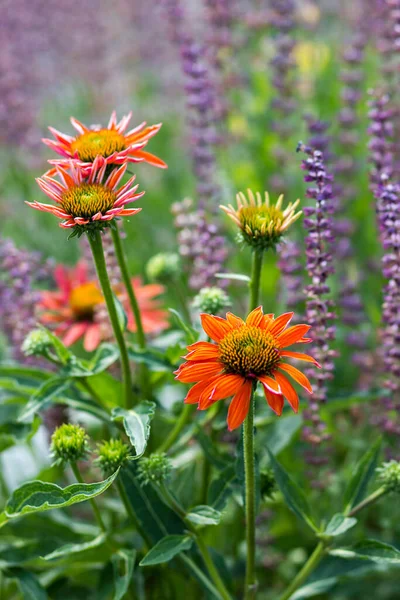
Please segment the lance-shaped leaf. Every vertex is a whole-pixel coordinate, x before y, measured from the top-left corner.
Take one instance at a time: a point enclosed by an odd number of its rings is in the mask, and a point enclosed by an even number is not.
[[[363,500],[366,496],[368,485],[375,472],[381,446],[382,439],[380,437],[363,457],[357,466],[345,492],[344,497],[344,501],[345,513],[349,512],[352,508]]]
[[[118,474],[118,470],[105,480],[97,483],[78,483],[62,488],[56,484],[39,481],[34,481],[26,483],[14,491],[8,500],[4,510],[4,514],[7,520],[19,517],[25,514],[66,507],[96,497],[105,491],[112,483]],[[0,525],[6,523],[0,519]]]
[[[22,595],[23,600],[48,600],[48,596],[45,590],[41,585],[39,581],[33,573],[24,569],[17,567],[5,570],[6,577],[16,579],[19,588]]]
[[[97,374],[102,372],[108,368],[118,360],[119,356],[119,352],[117,346],[113,344],[109,343],[102,343],[97,349],[94,356],[88,364],[88,369],[92,375]]]
[[[135,449],[136,453],[136,458],[142,456],[146,448],[148,439],[150,435],[150,424],[155,412],[155,405],[153,402],[145,401],[137,405],[134,409],[127,410],[120,408],[114,408],[112,412],[112,419],[116,421],[122,420],[125,431],[129,438],[132,445]]]
[[[270,450],[267,448],[275,478],[278,486],[283,495],[288,506],[299,518],[306,522],[309,527],[315,531],[318,531],[311,514],[311,510],[305,494],[301,488],[295,482],[277,460]]]
[[[169,312],[175,317],[175,320],[180,329],[185,332],[188,344],[191,344],[197,341],[199,337],[199,332],[185,322],[179,312],[174,309],[168,308]]]
[[[349,559],[359,559],[370,560],[377,563],[393,565],[400,565],[400,550],[389,544],[374,540],[364,540],[349,548],[338,548],[331,551],[330,554],[339,557]]]
[[[192,547],[193,540],[190,536],[184,535],[168,535],[160,540],[146,555],[140,563],[140,566],[150,566],[167,562],[171,560],[183,551],[188,550]]]
[[[45,560],[51,560],[60,559],[74,554],[78,554],[82,552],[96,548],[100,546],[104,543],[106,539],[106,535],[102,532],[100,535],[93,539],[87,542],[72,544],[72,543],[64,545],[50,553],[42,557]]]
[[[62,394],[70,385],[70,379],[63,377],[55,377],[44,382],[32,396],[19,415],[18,420],[20,422],[25,422],[29,420],[53,398]]]
[[[204,505],[200,505],[191,509],[189,513],[186,515],[186,519],[196,525],[202,526],[211,525],[218,525],[220,521],[221,517],[221,513],[210,506]]]
[[[250,283],[251,280],[250,277],[244,274],[228,273],[218,273],[214,276],[220,279],[232,280],[233,281],[238,281],[246,283]]]
[[[352,517],[347,517],[342,514],[337,514],[332,517],[326,528],[324,533],[329,536],[336,536],[341,535],[347,531],[351,528],[357,523],[357,519]]]
[[[115,588],[113,600],[122,600],[128,590],[130,582],[132,578],[136,555],[136,551],[132,550],[120,549],[112,558],[112,562],[114,574],[114,584]]]
[[[229,466],[218,473],[216,477],[211,482],[208,490],[208,494],[207,498],[208,504],[217,510],[222,510],[233,491],[233,484],[236,479],[236,472],[233,466]]]
[[[165,358],[165,353],[159,351],[154,349],[143,349],[137,346],[129,345],[128,352],[130,359],[137,363],[143,363],[147,365],[152,371],[157,372],[167,372],[171,373],[174,369],[174,365],[170,361]]]

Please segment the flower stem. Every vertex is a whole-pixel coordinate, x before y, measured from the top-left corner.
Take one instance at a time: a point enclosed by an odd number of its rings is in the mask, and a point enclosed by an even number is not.
[[[133,396],[132,393],[132,382],[128,354],[123,334],[119,322],[113,294],[107,271],[102,241],[100,232],[97,230],[88,236],[98,276],[105,300],[108,312],[114,333],[119,348],[121,360],[124,387],[125,407],[129,409],[132,405]]]
[[[168,436],[156,451],[159,453],[169,452],[168,451],[179,437],[180,434],[189,420],[192,413],[192,406],[189,404],[185,404],[183,408],[179,417],[179,418],[174,427]]]
[[[144,540],[148,548],[151,548],[152,543],[147,533],[141,526],[129,502],[129,500],[124,487],[121,481],[117,477],[116,484],[117,488],[122,502],[128,515],[132,522],[135,528]]]
[[[97,522],[102,531],[105,532],[107,531],[106,527],[101,516],[100,511],[98,507],[94,498],[88,498],[91,505]],[[85,483],[80,472],[76,462],[71,462],[70,465],[73,472],[77,481],[83,485]]]
[[[263,252],[258,250],[253,250],[252,261],[252,269],[250,287],[250,300],[249,311],[255,309],[259,304],[260,290],[261,276],[263,257]]]
[[[325,543],[321,541],[316,547],[314,551],[309,558],[303,567],[286,590],[279,600],[289,600],[293,593],[301,586],[311,573],[317,566],[323,557],[325,553]]]
[[[359,511],[375,502],[389,491],[386,487],[382,486],[361,502],[352,509],[347,515],[347,516],[351,517],[358,513]]]

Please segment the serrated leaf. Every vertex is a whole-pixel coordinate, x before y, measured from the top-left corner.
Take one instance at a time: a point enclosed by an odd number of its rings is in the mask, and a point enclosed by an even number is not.
[[[91,549],[96,548],[104,543],[106,539],[106,535],[102,532],[100,535],[93,539],[87,542],[72,544],[74,543],[67,544],[44,556],[41,557],[47,561],[63,558],[71,555],[80,553]]]
[[[222,516],[220,512],[212,507],[207,505],[200,505],[191,509],[189,513],[185,517],[194,524],[203,526],[208,525],[218,525]]]
[[[209,486],[207,500],[209,505],[210,505],[217,510],[221,510],[224,508],[229,496],[233,491],[232,485],[236,479],[236,472],[233,466],[228,466],[227,468],[219,472],[217,476],[212,480]]]
[[[130,345],[128,348],[128,353],[131,360],[137,363],[143,363],[149,366],[150,369],[155,372],[167,372],[171,373],[174,369],[174,365],[172,365],[169,361],[165,359],[165,353],[160,352],[156,350],[147,348],[146,350],[142,349],[137,346]]]
[[[118,474],[118,470],[105,480],[97,483],[84,484],[78,483],[62,488],[56,484],[39,481],[34,481],[26,483],[15,490],[7,501],[4,511],[5,519],[12,519],[27,514],[66,507],[95,497],[104,492],[112,483]]]
[[[16,579],[17,583],[22,595],[23,600],[48,600],[48,595],[34,574],[24,569],[17,567],[6,569],[6,575],[11,578]]]
[[[347,531],[354,526],[357,522],[357,518],[347,517],[342,514],[337,514],[332,517],[326,528],[324,533],[329,536],[337,536],[341,535]]]
[[[400,565],[400,551],[392,545],[374,540],[364,540],[349,548],[338,548],[330,551],[330,555],[348,559],[359,559],[370,560],[376,563],[396,565]]]
[[[70,379],[63,377],[55,377],[44,382],[31,397],[30,399],[20,413],[18,419],[19,422],[25,422],[32,418],[38,411],[44,407],[44,405],[55,397],[63,393],[70,385]]]
[[[127,550],[120,550],[112,557],[112,561],[114,576],[114,584],[115,588],[113,600],[122,600],[128,590],[130,582],[132,578],[136,555],[136,550]]]
[[[155,412],[155,405],[153,402],[145,401],[136,406],[135,409],[128,410],[117,407],[112,410],[112,419],[116,421],[122,420],[125,431],[129,438],[132,445],[135,449],[137,458],[141,457],[145,451],[150,433],[150,424]]]
[[[285,499],[286,503],[290,509],[312,529],[318,531],[311,514],[311,510],[307,499],[303,491],[291,477],[277,460],[268,447],[267,450],[270,458],[271,464],[277,484]]]
[[[171,560],[183,551],[188,550],[192,547],[193,540],[190,536],[184,535],[170,535],[161,539],[145,556],[140,563],[140,566],[148,566],[165,563]]]
[[[214,275],[216,276],[215,277],[220,279],[224,279],[236,281],[242,281],[240,282],[250,283],[251,279],[250,277],[244,274],[226,273],[218,273]]]
[[[348,485],[344,495],[344,513],[347,513],[355,506],[365,498],[367,491],[368,485],[375,472],[381,446],[382,440],[379,438],[361,460],[357,466],[355,471]]]
[[[179,312],[174,309],[170,308],[167,310],[174,316],[177,323],[180,329],[181,329],[186,333],[186,337],[188,344],[192,344],[198,340],[199,334],[196,330],[185,322]]]

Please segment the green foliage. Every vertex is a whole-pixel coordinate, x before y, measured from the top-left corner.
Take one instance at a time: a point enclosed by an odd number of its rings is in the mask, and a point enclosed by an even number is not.
[[[186,535],[167,535],[155,544],[142,560],[139,566],[151,566],[164,563],[169,561],[182,552],[191,548],[193,544],[193,538]]]
[[[135,409],[126,410],[121,408],[115,408],[112,412],[112,419],[116,421],[122,421],[126,433],[130,441],[136,452],[136,458],[138,458],[144,454],[150,434],[150,424],[155,412],[155,404],[151,402],[145,401],[135,407]]]
[[[379,437],[369,450],[363,457],[357,466],[352,477],[351,478],[345,491],[344,500],[345,513],[349,512],[353,507],[363,500],[366,494],[368,486],[375,473],[376,466],[378,461],[382,441]]]

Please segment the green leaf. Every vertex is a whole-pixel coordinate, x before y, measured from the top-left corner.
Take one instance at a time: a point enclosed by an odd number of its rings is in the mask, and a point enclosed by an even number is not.
[[[168,535],[160,540],[145,556],[140,563],[140,566],[149,566],[168,562],[183,551],[188,550],[192,547],[193,540],[190,536],[184,535]]]
[[[354,526],[357,522],[357,518],[347,517],[342,514],[335,514],[330,521],[327,526],[324,533],[329,536],[336,536],[341,535],[347,531]]]
[[[97,349],[94,356],[88,364],[88,369],[92,375],[100,373],[104,371],[117,361],[119,357],[119,351],[116,345],[109,343],[102,343]]]
[[[144,401],[135,407],[135,409],[126,410],[118,407],[112,410],[112,419],[116,421],[122,420],[125,431],[129,438],[132,445],[135,449],[136,453],[136,458],[138,458],[144,454],[150,434],[150,424],[155,412],[155,406],[154,402]]]
[[[15,567],[6,570],[6,576],[17,580],[17,583],[22,595],[23,600],[48,600],[48,596],[44,588],[40,584],[38,580],[34,574],[21,568]]]
[[[16,402],[14,397],[14,402],[0,405],[0,452],[1,452],[19,442],[30,439],[37,431],[40,424],[40,418],[35,418],[31,423],[25,424],[17,422],[18,415],[21,409],[21,404]]]
[[[52,378],[54,374],[41,369],[11,364],[2,364],[0,367],[0,376],[13,377],[17,379],[30,380],[44,380]]]
[[[74,543],[67,544],[44,556],[41,557],[47,561],[62,558],[101,546],[106,540],[106,536],[103,532],[100,535],[93,539],[87,542],[72,544]]]
[[[400,551],[393,546],[376,540],[364,540],[349,548],[338,548],[330,551],[330,555],[348,559],[359,559],[370,560],[376,563],[385,564],[400,565]]]
[[[190,512],[186,515],[186,519],[187,519],[196,525],[206,526],[204,525],[218,525],[222,516],[221,513],[210,506],[204,505],[199,505],[190,510]]]
[[[347,513],[355,506],[365,498],[367,491],[368,485],[375,472],[380,451],[382,440],[380,437],[363,457],[357,466],[345,492],[344,497],[344,513]]]
[[[33,513],[52,509],[61,508],[93,498],[104,492],[112,483],[118,474],[118,470],[105,480],[97,483],[83,484],[78,483],[62,488],[53,483],[48,483],[40,481],[34,481],[26,483],[14,491],[8,500],[5,507],[4,512],[7,519],[11,519],[19,517],[25,514]]]
[[[277,460],[268,447],[267,449],[276,481],[279,488],[282,493],[289,508],[313,530],[318,531],[311,515],[311,510],[306,497],[303,491],[291,477]]]
[[[29,420],[48,402],[53,398],[63,393],[71,384],[70,379],[65,379],[65,377],[55,377],[44,382],[32,396],[19,415],[18,420],[20,422],[25,422]]]
[[[50,329],[47,328],[40,324],[40,328],[44,330],[47,334],[52,343],[57,356],[60,361],[63,365],[67,364],[70,359],[74,356],[73,354]]]
[[[122,600],[128,590],[130,582],[132,578],[136,555],[136,550],[127,550],[119,550],[112,558],[112,562],[114,574],[114,582],[115,588],[113,600]]]
[[[211,482],[209,487],[207,500],[208,504],[217,510],[221,510],[224,508],[228,498],[233,493],[233,488],[232,484],[236,481],[236,472],[233,466],[229,466],[218,473],[216,477]]]
[[[113,294],[119,325],[122,332],[125,332],[127,328],[128,322],[128,318],[125,310],[121,302],[118,297],[114,294]]]
[[[131,360],[137,363],[143,363],[149,366],[150,369],[155,372],[167,372],[172,373],[175,367],[170,361],[166,360],[165,353],[152,349],[147,348],[145,351],[137,346],[130,345],[128,348],[128,353]]]
[[[228,273],[219,273],[215,274],[215,278],[230,280],[237,281],[241,281],[246,283],[250,283],[251,282],[251,278],[246,275],[242,274]]]
[[[288,446],[296,433],[299,429],[302,423],[302,419],[300,415],[294,414],[295,415],[283,416],[279,419],[275,419],[273,423],[265,429],[265,435],[262,431],[263,436],[268,441],[268,445],[272,453],[276,456]]]
[[[174,309],[170,308],[168,310],[175,318],[175,320],[180,329],[182,329],[186,333],[186,337],[188,344],[192,344],[198,340],[199,334],[191,325],[186,324],[179,312]]]
[[[212,443],[209,436],[204,433],[200,428],[195,436],[201,447],[204,453],[207,460],[214,466],[218,469],[223,470],[230,466],[230,460],[226,457],[221,455],[218,451],[216,445]]]

